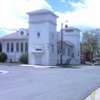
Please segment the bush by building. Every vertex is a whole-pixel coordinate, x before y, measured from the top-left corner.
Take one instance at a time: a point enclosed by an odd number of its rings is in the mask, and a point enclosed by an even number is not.
[[[28,64],[28,54],[22,54],[19,59],[19,62],[24,64]]]
[[[5,62],[7,59],[7,55],[5,53],[1,52],[0,53],[0,62]]]

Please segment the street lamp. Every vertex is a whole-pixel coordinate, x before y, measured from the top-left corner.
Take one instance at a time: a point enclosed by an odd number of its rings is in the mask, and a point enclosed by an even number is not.
[[[60,63],[62,66],[62,60],[63,52],[62,48],[63,50],[63,23],[61,23],[61,44],[60,57]],[[66,28],[69,26],[66,24],[65,27]],[[67,20],[66,22],[68,22]]]

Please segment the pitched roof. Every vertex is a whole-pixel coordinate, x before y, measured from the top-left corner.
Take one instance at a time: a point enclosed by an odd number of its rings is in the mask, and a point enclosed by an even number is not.
[[[73,47],[75,45],[71,43],[72,42],[66,41],[62,41],[64,44],[68,45]],[[56,41],[61,43],[61,40],[57,39],[58,40]]]
[[[28,39],[28,35],[24,36],[25,35],[21,36],[17,33],[19,32],[17,31],[14,33],[12,33],[2,37],[0,37],[0,39]],[[28,32],[28,29],[23,29],[27,32]]]
[[[52,12],[50,10],[46,9],[38,9],[40,10],[30,11],[32,12],[27,12],[27,14],[34,14],[41,13],[45,13]]]
[[[72,26],[70,27],[64,28],[64,30],[75,30],[82,31],[80,30],[79,29]]]
[[[54,16],[58,18],[58,16],[51,11],[47,9],[38,9],[40,10],[30,11],[32,12],[27,12],[28,15],[35,14],[39,14],[46,13],[50,13],[54,15]]]
[[[73,46],[75,45],[71,43],[72,42],[66,41],[65,41],[68,45]]]

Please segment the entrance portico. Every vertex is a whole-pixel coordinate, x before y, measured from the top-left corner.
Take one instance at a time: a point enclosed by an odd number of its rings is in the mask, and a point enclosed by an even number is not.
[[[42,63],[42,55],[40,54],[35,54],[35,64],[37,65],[41,65]]]

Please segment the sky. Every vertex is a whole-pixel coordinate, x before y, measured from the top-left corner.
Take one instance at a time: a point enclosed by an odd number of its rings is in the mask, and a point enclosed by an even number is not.
[[[100,6],[100,0],[0,0],[0,37],[5,35],[8,34],[12,33],[20,29],[21,28],[28,28],[28,15],[25,13],[32,11],[44,8],[52,11],[57,15],[60,17],[57,20],[57,31],[59,31],[61,26],[61,23],[65,23],[63,22],[67,21],[68,26],[71,26],[79,28],[82,31],[98,28],[100,28],[100,10],[99,12]]]

